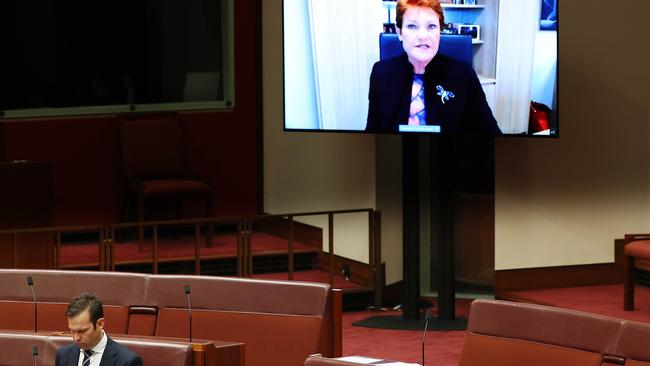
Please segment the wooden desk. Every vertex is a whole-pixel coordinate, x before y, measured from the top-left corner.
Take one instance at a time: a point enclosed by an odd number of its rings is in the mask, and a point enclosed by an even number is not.
[[[218,341],[214,341],[202,339],[193,339],[191,344],[194,351],[194,366],[245,366],[245,344],[240,342]],[[127,339],[154,340],[185,343],[189,341],[183,338],[171,337],[145,336],[130,336],[126,335],[113,337],[113,339]]]

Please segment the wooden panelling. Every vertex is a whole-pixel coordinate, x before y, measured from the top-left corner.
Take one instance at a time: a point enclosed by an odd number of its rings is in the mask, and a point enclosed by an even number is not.
[[[184,111],[177,114],[185,129],[186,151],[191,174],[208,178],[213,186],[213,216],[229,216],[261,213],[262,198],[261,120],[261,6],[259,0],[242,0],[234,2],[235,78],[235,105],[227,110]],[[94,224],[119,221],[122,189],[117,122],[121,116],[105,115],[47,118],[17,118],[0,122],[0,159],[39,161],[51,162],[53,167],[54,203],[54,226]],[[0,181],[0,190],[6,186]]]
[[[4,133],[5,127],[5,123],[1,121],[3,114],[2,110],[0,110],[0,142],[4,142],[5,140],[5,131]],[[5,159],[6,154],[4,144],[0,144],[0,162],[4,161]]]
[[[53,222],[52,166],[48,163],[32,162],[0,162],[0,229],[44,227],[51,226]],[[53,251],[54,238],[51,233],[24,233],[13,235],[0,235],[0,267],[14,268],[51,268],[53,261]]]
[[[294,242],[298,242],[312,246],[320,250],[323,248],[322,241],[323,236],[322,229],[318,227],[298,222],[294,218],[293,228]],[[287,219],[277,217],[273,217],[268,219],[258,219],[254,225],[256,230],[260,230],[269,234],[289,239],[289,220]]]
[[[585,286],[616,284],[623,283],[624,268],[623,239],[615,239],[615,263],[610,263],[564,266],[520,269],[508,270],[499,270],[495,272],[495,294],[498,299],[503,292],[509,291]]]
[[[343,274],[343,269],[349,272],[351,282],[362,284],[370,289],[374,288],[374,278],[373,269],[369,264],[363,263],[353,260],[335,255],[334,256],[334,262],[333,269],[335,274]],[[328,271],[329,269],[330,258],[329,253],[324,252],[320,252],[318,258],[318,268],[324,271]]]

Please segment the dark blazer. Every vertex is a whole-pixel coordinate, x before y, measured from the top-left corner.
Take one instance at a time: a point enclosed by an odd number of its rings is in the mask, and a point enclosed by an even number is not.
[[[469,64],[438,54],[426,67],[424,77],[426,115],[427,125],[440,125],[442,134],[470,134],[499,135],[501,132],[488,105],[477,75]],[[366,131],[373,132],[398,132],[398,125],[408,123],[413,77],[413,68],[405,52],[400,56],[380,61],[374,64],[370,78],[369,103]],[[447,99],[443,105],[439,87],[448,92],[452,92],[454,96]]]
[[[100,366],[141,366],[143,363],[141,359],[136,353],[114,341],[109,337],[107,335],[107,344],[101,359]],[[59,349],[56,354],[55,366],[77,366],[79,361],[80,351],[79,347],[73,343]]]

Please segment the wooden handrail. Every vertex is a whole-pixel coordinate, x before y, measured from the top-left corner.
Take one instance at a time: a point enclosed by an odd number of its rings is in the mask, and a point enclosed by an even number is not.
[[[59,232],[63,233],[78,232],[85,232],[98,231],[103,229],[104,225],[86,225],[82,226],[42,227],[27,228],[15,229],[6,229],[0,230],[0,235],[22,234],[27,233],[45,233],[49,232],[54,233]]]
[[[154,225],[163,226],[182,226],[186,225],[188,226],[196,224],[205,224],[209,223],[216,224],[225,224],[229,223],[234,224],[241,220],[241,217],[214,217],[210,218],[183,219],[175,220],[170,220],[148,221],[139,222],[117,223],[109,225],[117,229],[135,228],[140,226],[149,227]]]
[[[55,261],[54,265],[55,269],[59,269],[60,268],[60,264],[61,242],[61,232],[57,232],[56,234]]]
[[[334,216],[342,214],[361,213],[367,212],[368,216],[369,244],[368,252],[369,256],[369,263],[374,273],[375,306],[380,306],[381,296],[381,217],[380,212],[370,208],[340,210],[286,213],[282,214],[270,214],[233,217],[219,217],[173,220],[165,220],[141,222],[118,223],[107,225],[86,225],[59,227],[43,227],[0,230],[0,235],[11,235],[14,247],[13,260],[13,267],[17,266],[18,260],[18,238],[19,234],[38,233],[51,233],[55,234],[54,248],[55,252],[53,267],[57,269],[61,268],[61,235],[66,233],[99,232],[99,269],[105,271],[116,271],[116,230],[135,228],[142,232],[145,228],[151,228],[153,232],[152,273],[158,273],[159,259],[158,254],[159,228],[167,226],[194,226],[194,273],[201,274],[201,267],[200,232],[203,227],[209,231],[208,226],[219,225],[237,225],[237,276],[242,277],[250,277],[253,273],[253,250],[252,245],[253,223],[271,219],[282,219],[288,221],[288,279],[294,279],[295,261],[295,219],[302,217],[328,215],[328,281],[330,285],[334,285],[335,244],[334,237]]]
[[[328,275],[329,283],[333,288],[334,284],[334,240],[333,235],[334,237],[334,228],[333,213],[328,213],[328,241],[329,263],[329,273]]]
[[[289,222],[288,255],[288,279],[293,281],[294,269],[294,249],[293,245],[294,237],[294,224],[293,215],[288,217]]]
[[[354,213],[371,212],[376,210],[369,208],[362,208],[360,209],[353,209],[339,210],[325,211],[303,212],[299,212],[279,214],[273,214],[253,215],[248,217],[252,219],[263,218],[283,218],[289,216],[313,216],[333,214],[341,214]]]
[[[195,267],[195,272],[196,276],[201,274],[200,252],[200,224],[196,223],[195,225],[194,238],[194,253],[195,259],[194,257]]]
[[[342,357],[342,291],[339,289],[331,289],[332,311],[332,323],[333,341],[331,353],[331,357]]]
[[[158,225],[154,223],[153,228],[153,245],[152,252],[153,270],[153,274],[158,274],[158,258],[157,254],[158,240]]]
[[[10,236],[12,244],[12,268],[18,268],[19,257],[18,255],[19,241],[19,236],[22,234],[53,234],[54,238],[51,249],[54,251],[54,262],[47,265],[56,269],[60,268],[61,234],[65,233],[82,232],[91,232],[98,231],[100,238],[100,265],[101,263],[101,243],[104,236],[103,234],[104,226],[100,225],[84,225],[82,226],[52,227],[40,227],[13,229],[6,229],[0,230],[0,236]]]
[[[373,223],[372,227],[373,235],[373,239],[372,246],[373,250],[372,265],[374,272],[374,308],[380,310],[383,306],[383,275],[381,244],[381,211],[375,211],[373,215]]]

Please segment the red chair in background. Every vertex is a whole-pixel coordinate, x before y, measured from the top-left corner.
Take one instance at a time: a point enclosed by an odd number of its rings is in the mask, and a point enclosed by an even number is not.
[[[138,222],[143,222],[145,214],[145,202],[153,200],[169,200],[176,203],[176,219],[181,217],[183,200],[200,196],[204,199],[205,217],[211,217],[211,197],[212,191],[210,183],[205,178],[193,177],[188,174],[184,155],[182,131],[179,121],[175,119],[155,120],[120,121],[120,130],[122,166],[125,181],[125,197],[123,209],[124,220],[128,221],[129,214],[132,209],[132,202],[136,202],[136,213]],[[143,241],[143,228],[139,228],[139,237],[141,245]],[[206,235],[210,245],[211,235]]]
[[[636,267],[637,264],[642,264],[636,261],[642,261],[649,265],[650,265],[650,234],[625,234],[625,241],[624,252],[626,257],[624,283],[624,310],[634,310],[635,303],[634,298],[634,282]]]
[[[550,126],[550,108],[544,104],[531,101],[529,119],[528,133],[532,134],[544,131],[549,130]]]

